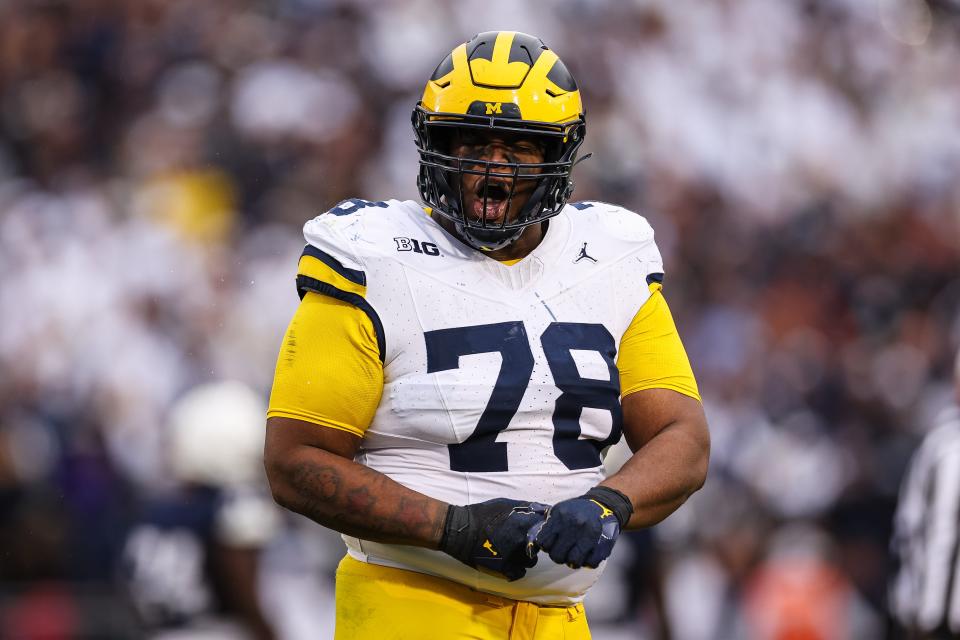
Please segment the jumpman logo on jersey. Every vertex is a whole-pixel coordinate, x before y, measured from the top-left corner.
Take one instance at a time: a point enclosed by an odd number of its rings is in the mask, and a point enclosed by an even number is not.
[[[574,261],[574,263],[578,263],[581,259],[587,259],[594,263],[597,263],[597,260],[589,255],[588,256],[586,249],[588,243],[584,242],[582,247],[578,256]]]

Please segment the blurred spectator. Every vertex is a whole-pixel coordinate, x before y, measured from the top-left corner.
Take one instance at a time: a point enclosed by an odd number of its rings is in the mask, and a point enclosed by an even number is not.
[[[794,525],[780,531],[772,542],[769,556],[748,578],[746,583],[744,628],[736,636],[761,640],[842,640],[850,638],[878,638],[882,627],[876,617],[872,615],[850,581],[830,559],[829,543],[822,531],[801,525]]]

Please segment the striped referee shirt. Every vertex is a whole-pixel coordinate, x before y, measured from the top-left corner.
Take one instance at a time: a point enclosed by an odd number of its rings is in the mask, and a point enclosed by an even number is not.
[[[900,625],[915,633],[960,634],[960,572],[958,568],[960,544],[960,407],[951,407],[939,415],[933,429],[929,432],[912,458],[901,488],[894,524],[893,552],[900,565],[889,590],[891,613]]]

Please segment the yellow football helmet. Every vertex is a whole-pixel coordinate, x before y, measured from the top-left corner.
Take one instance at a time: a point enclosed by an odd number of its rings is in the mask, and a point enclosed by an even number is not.
[[[525,227],[558,214],[573,191],[571,172],[585,134],[585,120],[579,90],[567,67],[539,38],[518,31],[483,32],[455,48],[438,66],[429,80],[412,117],[420,163],[418,187],[422,199],[434,212],[455,222],[459,235],[476,248],[488,251],[504,247],[519,237]],[[521,180],[537,181],[532,194],[516,219],[492,223],[483,218],[475,220],[465,214],[460,178],[465,174],[490,176],[492,170],[496,175],[510,175],[512,188],[507,196],[509,202]],[[450,142],[453,131],[464,128],[514,135],[532,136],[544,142],[545,156],[543,163],[494,162],[450,156]],[[484,188],[483,199],[486,207],[487,194]]]

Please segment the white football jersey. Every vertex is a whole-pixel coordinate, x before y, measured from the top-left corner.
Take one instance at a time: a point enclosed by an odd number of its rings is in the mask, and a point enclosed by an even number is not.
[[[384,387],[381,401],[356,460],[412,489],[449,503],[463,505],[503,497],[552,504],[584,493],[603,479],[602,452],[621,438],[619,376],[614,362],[622,335],[649,295],[648,283],[662,279],[662,261],[650,226],[643,217],[619,207],[598,202],[574,203],[550,220],[544,239],[529,256],[509,267],[455,240],[414,201],[370,202],[351,199],[304,225],[308,243],[333,257],[356,278],[364,278],[384,361]],[[568,604],[579,601],[603,570],[573,569],[553,563],[545,553],[523,579],[511,582],[481,573],[438,551],[409,546],[383,544],[345,537],[351,555],[360,560],[440,576],[485,592],[543,604]]]

